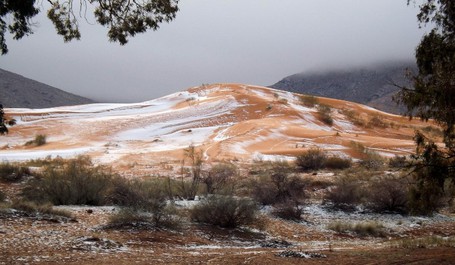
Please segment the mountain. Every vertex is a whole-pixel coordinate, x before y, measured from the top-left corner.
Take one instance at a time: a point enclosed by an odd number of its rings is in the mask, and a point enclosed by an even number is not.
[[[66,92],[39,82],[35,81],[14,73],[0,69],[0,103],[2,103],[5,108],[43,108],[93,103],[93,101],[89,99]]]
[[[8,114],[17,120],[18,124],[10,128],[10,134],[1,137],[3,147],[0,151],[0,160],[15,161],[58,156],[67,157],[83,154],[91,156],[96,162],[111,165],[117,170],[135,174],[150,174],[155,165],[159,170],[180,168],[184,149],[191,145],[202,151],[205,160],[213,162],[224,161],[250,162],[257,159],[272,160],[279,159],[292,160],[294,156],[309,148],[320,147],[329,153],[361,159],[366,148],[385,156],[411,154],[415,148],[413,138],[415,129],[430,126],[418,120],[410,120],[406,117],[385,113],[363,105],[337,99],[317,98],[312,106],[304,102],[305,98],[300,95],[264,87],[236,84],[214,84],[190,89],[146,102],[130,104],[93,104],[42,109],[8,109]],[[24,143],[34,138],[38,134],[47,135],[47,144],[40,146],[24,146]],[[332,121],[327,121],[326,116],[331,117]]]
[[[392,113],[401,113],[405,110],[403,106],[398,106],[391,98],[400,90],[391,83],[408,86],[411,85],[405,75],[406,69],[415,70],[416,68],[412,62],[397,62],[356,69],[330,71],[315,73],[302,73],[293,75],[286,77],[270,87],[286,91],[295,92],[305,94],[335,98],[351,101],[368,105],[377,109]]]

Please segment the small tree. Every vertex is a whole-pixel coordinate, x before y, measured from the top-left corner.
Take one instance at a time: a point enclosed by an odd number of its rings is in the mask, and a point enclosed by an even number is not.
[[[197,194],[198,189],[200,184],[203,179],[202,173],[203,173],[202,169],[203,163],[203,157],[202,150],[197,151],[193,144],[188,147],[188,148],[184,149],[184,159],[182,162],[182,173],[181,171],[182,177],[181,186],[182,196],[187,199],[193,200]],[[184,165],[186,160],[189,160],[189,170],[185,171]],[[185,183],[184,177],[190,177],[191,179],[189,184]]]
[[[326,154],[320,149],[318,148],[312,148],[299,155],[296,159],[296,164],[298,168],[302,171],[318,170],[323,168],[325,164],[325,162],[327,158]]]
[[[221,190],[230,182],[232,178],[238,174],[238,171],[235,165],[231,164],[217,164],[210,169],[205,177],[204,176],[203,182],[206,186],[206,191],[209,195],[217,192]]]

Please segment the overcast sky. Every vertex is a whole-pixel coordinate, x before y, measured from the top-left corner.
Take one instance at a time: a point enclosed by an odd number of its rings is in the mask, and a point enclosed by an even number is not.
[[[34,20],[38,24],[34,34],[19,41],[8,40],[9,54],[0,58],[0,68],[5,69],[76,94],[100,100],[122,102],[137,102],[151,99],[205,83],[233,82],[268,86],[275,83],[286,76],[300,72],[338,68],[347,68],[389,61],[413,59],[415,49],[425,31],[418,29],[416,7],[406,5],[407,0],[180,0],[180,9],[175,20],[169,24],[163,24],[158,31],[138,35],[125,46],[108,42],[106,28],[81,22],[82,40],[65,44],[43,13]]]

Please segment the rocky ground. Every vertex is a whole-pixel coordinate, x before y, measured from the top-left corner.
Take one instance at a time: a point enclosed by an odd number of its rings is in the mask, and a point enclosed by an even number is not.
[[[30,215],[14,210],[3,210],[0,216],[0,264],[178,264],[332,264],[352,264],[356,263],[369,264],[455,264],[455,252],[453,246],[448,247],[443,244],[428,243],[420,247],[407,247],[402,243],[404,238],[412,239],[432,237],[440,238],[441,241],[452,239],[455,234],[455,216],[439,214],[432,217],[411,217],[396,215],[378,215],[357,213],[351,214],[328,211],[319,205],[310,205],[305,208],[305,221],[299,222],[286,221],[266,215],[267,209],[262,210],[264,215],[262,229],[250,228],[227,230],[198,225],[184,220],[179,228],[174,230],[129,228],[120,230],[105,229],[109,216],[119,210],[115,207],[62,206],[53,208],[66,210],[72,213],[73,218],[60,217],[47,215]],[[359,220],[376,220],[384,225],[385,235],[380,237],[361,237],[347,233],[338,233],[327,229],[325,224],[340,220],[355,222]]]

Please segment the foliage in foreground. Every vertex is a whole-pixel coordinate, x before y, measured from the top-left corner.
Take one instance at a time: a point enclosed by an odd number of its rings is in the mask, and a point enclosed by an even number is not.
[[[29,181],[22,192],[22,196],[27,200],[34,201],[42,203],[49,202],[55,205],[101,205],[105,204],[109,189],[111,186],[114,175],[104,168],[94,166],[88,157],[79,157],[65,162],[56,167],[48,167],[43,171],[42,175]]]
[[[214,225],[225,228],[236,228],[243,225],[248,225],[254,223],[257,218],[258,208],[256,204],[251,200],[247,198],[237,198],[232,196],[212,195],[202,201],[191,210],[191,219],[197,222]]]

